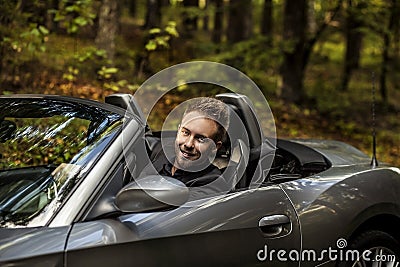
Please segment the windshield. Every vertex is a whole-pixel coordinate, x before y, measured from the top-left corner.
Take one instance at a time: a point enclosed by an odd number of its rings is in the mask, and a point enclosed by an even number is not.
[[[87,106],[79,103],[45,99],[22,99],[0,98],[0,226],[26,225],[48,209],[54,209],[54,205],[59,206],[65,198],[88,171],[104,149],[121,129],[123,116],[92,106]]]

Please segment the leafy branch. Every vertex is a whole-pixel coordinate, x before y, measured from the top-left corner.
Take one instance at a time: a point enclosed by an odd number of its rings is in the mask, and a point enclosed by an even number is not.
[[[69,34],[76,34],[79,30],[81,28],[87,25],[92,25],[97,14],[93,10],[93,0],[83,0],[77,1],[61,0],[61,8],[57,10],[50,10],[49,13],[55,14],[54,21],[61,22],[66,29]]]

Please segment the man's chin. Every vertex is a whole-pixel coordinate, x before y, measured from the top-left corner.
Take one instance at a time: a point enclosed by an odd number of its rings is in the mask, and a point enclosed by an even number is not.
[[[177,157],[176,162],[178,168],[184,170],[189,170],[195,166],[196,166],[195,162],[194,160],[190,160],[185,157],[181,156]]]
[[[184,157],[178,157],[176,161],[177,168],[185,171],[192,172],[200,171],[206,168],[210,163],[208,162],[200,162],[198,159],[194,160],[190,160]]]

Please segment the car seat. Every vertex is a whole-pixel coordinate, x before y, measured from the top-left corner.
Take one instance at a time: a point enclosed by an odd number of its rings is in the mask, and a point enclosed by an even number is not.
[[[228,147],[233,144],[232,149],[227,149],[228,152],[232,151],[227,169],[228,176],[233,172],[234,179],[238,179],[235,189],[240,189],[252,187],[260,185],[266,177],[265,171],[271,163],[273,159],[270,152],[275,150],[274,146],[269,143],[265,138],[253,105],[250,99],[244,95],[233,93],[216,94],[216,98],[226,103],[232,112],[230,124],[228,131],[229,135],[227,140],[224,145]],[[241,155],[238,162],[233,158],[233,153],[238,153]],[[236,168],[235,171],[230,170],[228,168]],[[230,179],[229,176],[225,179]],[[241,152],[234,152],[238,150]]]

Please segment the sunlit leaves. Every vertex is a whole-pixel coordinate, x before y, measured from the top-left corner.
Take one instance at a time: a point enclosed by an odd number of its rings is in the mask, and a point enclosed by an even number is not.
[[[65,79],[70,82],[72,82],[76,80],[77,76],[79,73],[79,69],[75,68],[71,66],[69,66],[68,69],[68,71],[63,74],[63,79]]]
[[[28,27],[23,29],[18,35],[14,35],[9,37],[4,37],[2,41],[2,46],[7,45],[14,51],[18,53],[22,52],[26,50],[33,53],[37,51],[44,52],[46,51],[46,46],[47,36],[49,33],[48,29],[42,25],[34,24],[36,23],[31,23]]]
[[[82,63],[86,61],[95,61],[99,59],[106,59],[107,57],[106,51],[102,49],[98,49],[95,47],[90,47],[87,49],[83,50],[79,53],[74,54],[74,58],[78,60],[81,64]]]
[[[152,34],[157,34],[161,33],[161,29],[158,28],[154,28],[149,30],[149,34],[154,35]]]
[[[164,29],[166,33],[173,37],[179,37],[179,34],[176,27],[177,27],[176,22],[172,21],[170,21],[165,28],[166,29]]]
[[[118,69],[114,67],[110,67],[108,68],[104,66],[98,71],[99,76],[104,79],[108,79],[112,77],[112,75],[117,73],[118,71]]]
[[[62,0],[60,4],[60,8],[56,10],[50,10],[49,12],[55,15],[54,21],[61,22],[66,29],[68,33],[73,34],[77,33],[81,28],[87,25],[92,25],[96,17],[96,13],[93,9],[93,1],[91,0],[72,1],[66,0]]]
[[[171,38],[175,38],[179,37],[179,34],[176,27],[176,23],[170,20],[162,31],[160,28],[154,28],[149,30],[149,36],[151,37],[145,46],[146,51],[150,52],[155,51],[155,50],[164,48],[165,49],[169,49],[170,47],[170,42]]]

